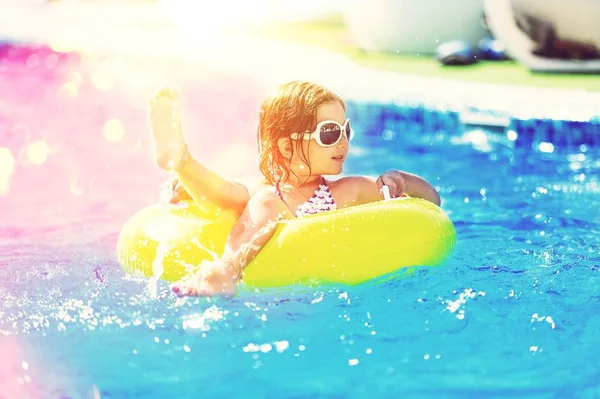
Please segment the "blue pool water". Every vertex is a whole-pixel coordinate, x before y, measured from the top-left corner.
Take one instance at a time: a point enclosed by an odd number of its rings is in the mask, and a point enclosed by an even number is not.
[[[25,66],[28,54],[3,65],[8,79],[0,79],[3,95],[0,105],[0,131],[16,161],[9,190],[0,198],[3,221],[0,232],[0,398],[364,398],[463,398],[467,397],[590,398],[600,397],[600,362],[595,354],[600,342],[599,290],[600,281],[599,150],[585,147],[548,153],[514,149],[490,139],[483,147],[480,135],[476,146],[465,136],[404,135],[395,140],[358,136],[345,172],[375,175],[391,167],[418,173],[439,187],[445,209],[455,224],[458,236],[456,251],[444,266],[391,282],[285,293],[245,296],[231,300],[177,299],[163,282],[153,294],[144,280],[125,275],[116,263],[114,248],[120,225],[136,210],[155,201],[163,178],[151,161],[144,102],[152,89],[174,70],[163,65],[145,69],[137,85],[130,82],[140,73],[135,60],[115,68],[115,60],[60,61],[55,68]],[[192,140],[198,153],[217,167],[226,159],[238,160],[227,172],[234,175],[252,164],[254,155],[240,157],[237,147],[254,151],[252,125],[261,90],[248,84],[232,99],[226,86],[240,85],[241,77],[221,76],[209,70],[211,81],[194,79],[199,73],[178,65],[189,109],[188,127],[197,133]],[[103,132],[104,123],[113,117],[121,121],[125,134]],[[107,89],[96,75],[108,71],[115,83]],[[216,106],[215,97],[227,102],[228,108]],[[37,154],[46,142],[45,159]],[[228,141],[212,140],[230,134]]]

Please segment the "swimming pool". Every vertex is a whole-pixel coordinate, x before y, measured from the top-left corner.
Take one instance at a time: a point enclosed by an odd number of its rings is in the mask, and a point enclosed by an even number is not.
[[[388,168],[399,168],[423,175],[440,188],[444,207],[457,226],[457,249],[448,264],[391,282],[307,292],[244,297],[230,301],[194,299],[178,301],[161,282],[154,293],[143,280],[124,275],[115,261],[114,246],[121,224],[136,210],[155,201],[164,177],[152,163],[145,106],[149,93],[175,73],[186,86],[187,122],[197,154],[230,175],[243,174],[254,161],[253,127],[261,89],[242,79],[205,67],[105,58],[79,59],[15,50],[10,62],[1,62],[0,136],[14,158],[14,172],[1,202],[0,263],[0,398],[214,398],[387,397],[438,398],[490,397],[591,398],[600,395],[600,363],[594,353],[600,343],[599,292],[600,274],[598,194],[599,150],[591,145],[548,153],[513,147],[494,136],[413,131],[392,137],[380,123],[354,125],[365,133],[354,142],[346,173],[376,174]],[[3,166],[11,163],[4,149]]]

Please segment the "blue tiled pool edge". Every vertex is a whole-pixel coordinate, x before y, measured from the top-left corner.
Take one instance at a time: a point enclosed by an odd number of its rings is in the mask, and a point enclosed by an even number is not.
[[[459,134],[476,129],[486,129],[502,135],[509,141],[514,142],[515,147],[524,148],[533,147],[542,143],[550,143],[558,148],[573,149],[584,145],[590,147],[600,147],[600,114],[589,115],[584,118],[571,119],[513,115],[505,111],[475,109],[471,107],[458,108],[438,103],[434,105],[409,101],[395,102],[351,99],[347,101],[348,115],[362,126],[367,126],[367,130],[363,133],[369,136],[379,136],[387,140],[393,140],[405,132],[428,133]]]

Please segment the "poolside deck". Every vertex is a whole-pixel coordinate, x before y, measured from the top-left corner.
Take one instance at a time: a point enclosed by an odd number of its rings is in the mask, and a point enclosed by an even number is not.
[[[203,21],[182,26],[176,23],[153,3],[114,4],[108,3],[59,3],[55,4],[9,7],[4,6],[0,16],[0,37],[10,40],[23,40],[49,43],[55,49],[82,51],[86,54],[110,54],[125,57],[166,58],[192,64],[196,63],[244,74],[267,88],[290,79],[305,79],[318,81],[337,90],[351,101],[397,106],[449,109],[456,111],[461,121],[469,117],[472,124],[503,123],[497,121],[526,120],[575,121],[592,124],[585,135],[595,138],[600,136],[600,87],[595,83],[586,88],[585,81],[578,78],[574,80],[576,88],[565,87],[552,87],[551,83],[529,85],[525,79],[514,79],[522,84],[506,84],[506,77],[495,83],[492,77],[485,82],[486,73],[479,72],[480,79],[457,78],[456,71],[445,71],[437,67],[434,74],[421,67],[423,74],[417,74],[414,70],[395,67],[403,63],[377,54],[384,61],[377,63],[365,56],[353,56],[349,50],[332,46],[330,29],[340,29],[324,26],[322,32],[314,31],[314,24],[288,24],[287,30],[278,29],[276,25],[267,25],[260,29],[216,29],[212,26],[202,27]],[[313,36],[299,35],[306,26],[313,27]],[[565,86],[565,80],[556,80],[560,86]],[[329,42],[317,38],[329,37]]]

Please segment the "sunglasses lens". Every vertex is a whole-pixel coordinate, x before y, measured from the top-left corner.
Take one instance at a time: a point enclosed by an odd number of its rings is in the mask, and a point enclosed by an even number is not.
[[[349,120],[346,125],[346,130],[345,128],[346,135],[348,142],[350,142],[353,136],[353,132],[350,125],[350,124]]]
[[[320,132],[320,138],[323,145],[331,145],[336,143],[339,139],[342,132],[340,126],[334,123],[326,123],[321,127]]]

